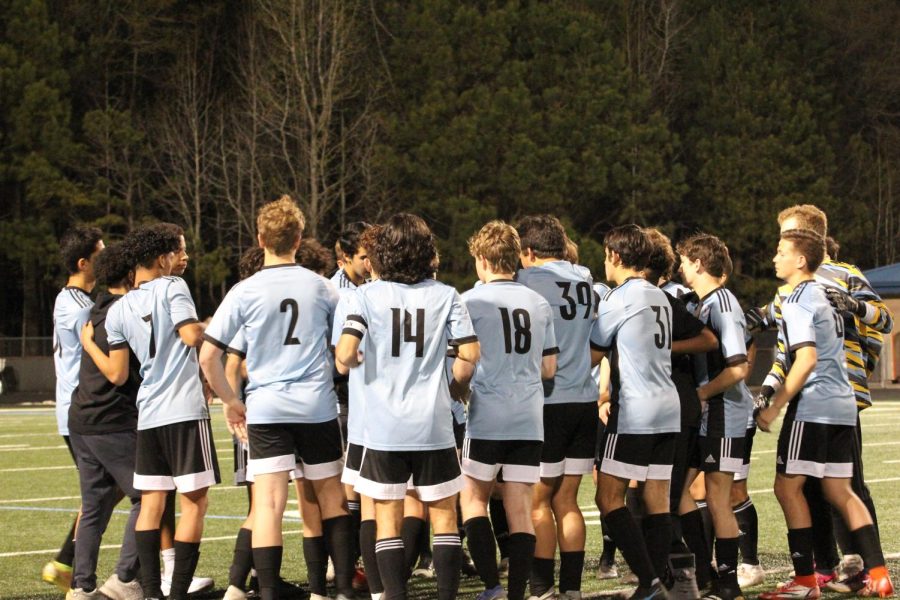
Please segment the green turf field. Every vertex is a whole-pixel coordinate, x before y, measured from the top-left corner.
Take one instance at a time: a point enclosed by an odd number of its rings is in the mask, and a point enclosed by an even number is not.
[[[63,594],[40,580],[41,566],[53,557],[69,527],[79,503],[77,476],[66,448],[57,432],[52,408],[0,408],[0,580],[0,598],[63,598]],[[891,400],[879,400],[875,408],[864,411],[866,475],[877,504],[884,547],[895,582],[900,581],[900,484],[900,440],[896,433],[900,427],[900,393]],[[235,534],[246,512],[246,492],[231,485],[232,446],[219,411],[214,411],[215,440],[225,483],[212,489],[198,574],[215,577],[218,589],[207,597],[218,598],[224,593]],[[760,514],[760,559],[770,574],[765,587],[746,590],[752,596],[785,577],[790,569],[783,518],[772,493],[775,435],[757,434],[750,483],[751,494]],[[588,556],[583,589],[591,595],[629,589],[619,581],[598,581],[595,575],[601,539],[598,511],[594,505],[591,481],[584,481],[580,502],[588,524]],[[287,579],[303,582],[305,578],[299,534],[301,527],[295,500],[289,500],[285,541],[286,549],[282,573]],[[124,504],[114,516],[106,535],[97,573],[101,582],[109,574],[116,557],[124,520]],[[431,582],[414,580],[412,598],[435,598]],[[479,589],[478,579],[463,579],[459,598],[473,598]]]

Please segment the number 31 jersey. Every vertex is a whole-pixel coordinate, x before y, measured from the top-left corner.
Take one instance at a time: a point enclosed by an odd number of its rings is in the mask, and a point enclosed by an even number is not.
[[[333,360],[329,345],[338,292],[328,280],[296,264],[264,266],[260,271],[235,285],[228,293],[217,310],[204,335],[206,340],[225,350],[240,330],[245,339],[248,382],[246,390],[247,422],[253,425],[281,423],[312,423],[327,422],[337,417],[337,400],[333,385]]]
[[[415,284],[404,284],[379,280],[359,288],[355,294],[348,294],[342,299],[348,303],[343,333],[361,338],[362,363],[356,368],[362,370],[365,389],[365,413],[364,444],[366,448],[388,451],[420,451],[455,447],[448,380],[444,365],[448,345],[457,345],[477,341],[469,315],[457,291],[451,287],[433,280],[425,280]]]

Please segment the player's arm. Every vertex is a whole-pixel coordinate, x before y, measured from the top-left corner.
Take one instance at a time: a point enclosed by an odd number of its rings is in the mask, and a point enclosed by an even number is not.
[[[225,366],[224,367],[226,380],[230,388],[236,392],[241,388],[245,376],[245,364],[243,358],[238,354],[230,352],[226,352]]]
[[[672,345],[672,354],[693,354],[709,352],[715,350],[718,344],[718,341],[712,331],[705,326],[702,331],[697,335],[683,340],[673,340]]]
[[[204,342],[203,334],[205,330],[204,324],[197,322],[187,323],[180,326],[176,326],[180,338],[185,345],[195,348],[200,348]]]
[[[557,370],[557,354],[553,354],[542,356],[541,367],[541,379],[546,380],[553,379]]]
[[[94,331],[93,325],[89,320],[81,330],[81,340],[83,349],[90,357],[100,371],[113,385],[120,386],[127,381],[129,374],[129,357],[130,351],[127,345],[122,348],[110,349],[110,355],[106,355],[93,339]]]
[[[703,402],[722,393],[739,382],[744,380],[748,372],[748,364],[745,359],[737,364],[727,366],[711,381],[697,389],[698,398]]]
[[[795,354],[795,359],[780,389],[775,393],[768,407],[760,411],[757,416],[757,423],[762,430],[768,432],[772,424],[784,406],[801,391],[808,378],[815,368],[817,360],[817,354],[814,344],[796,349]]]
[[[359,349],[362,338],[353,333],[347,333],[345,326],[345,331],[340,337],[337,345],[335,348],[335,358],[337,363],[348,369],[357,367],[361,362],[359,355]]]
[[[476,341],[472,341],[456,345],[456,357],[452,367],[453,377],[459,384],[466,385],[470,381],[475,370],[475,366],[480,358],[480,344]]]
[[[210,386],[223,403],[223,411],[225,415],[229,431],[245,442],[247,438],[246,429],[245,406],[238,398],[236,392],[231,386],[226,376],[224,364],[222,360],[224,349],[211,339],[207,338],[200,347],[199,362]]]

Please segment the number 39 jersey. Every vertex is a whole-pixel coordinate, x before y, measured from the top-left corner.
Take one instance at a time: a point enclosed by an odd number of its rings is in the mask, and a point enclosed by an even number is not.
[[[455,447],[448,381],[444,365],[448,345],[459,345],[477,340],[468,312],[455,289],[431,279],[410,285],[380,280],[368,284],[342,299],[348,303],[343,333],[361,338],[362,363],[357,367],[363,374],[365,410],[364,443],[366,448],[388,451],[419,451]]]
[[[247,422],[254,425],[280,423],[319,423],[337,418],[337,400],[333,385],[333,360],[329,345],[338,292],[328,280],[296,264],[264,266],[260,271],[235,285],[228,293],[217,310],[204,335],[206,340],[225,350],[240,331],[245,338],[248,381],[246,390]]]
[[[539,294],[514,281],[496,280],[475,288],[462,295],[481,345],[481,357],[472,380],[466,436],[470,438],[494,440],[543,440],[543,388],[541,378],[542,357],[560,352],[556,343],[551,307]]]
[[[607,428],[610,432],[628,434],[672,433],[680,431],[680,401],[671,374],[672,320],[670,303],[663,291],[640,278],[630,278],[609,292],[600,303],[597,325],[590,338],[593,346],[610,351],[612,408]]]
[[[137,394],[138,418],[138,429],[143,430],[180,422],[209,418],[208,410],[199,375],[199,366],[196,349],[184,345],[178,333],[178,328],[198,321],[195,307],[188,288],[183,279],[176,277],[158,277],[130,291],[111,306],[107,314],[106,329],[110,351],[130,347],[139,361],[142,381]]]

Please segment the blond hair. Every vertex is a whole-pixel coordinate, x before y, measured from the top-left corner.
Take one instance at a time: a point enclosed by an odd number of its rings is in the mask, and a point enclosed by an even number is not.
[[[813,231],[823,238],[827,235],[827,216],[823,211],[814,205],[810,204],[804,204],[788,207],[780,212],[777,219],[779,227],[788,219],[793,218],[797,220],[798,228]]]
[[[521,249],[519,236],[515,228],[500,220],[493,220],[484,225],[481,229],[468,240],[469,253],[474,257],[485,257],[492,271],[496,273],[515,273]]]
[[[305,226],[305,221],[303,213],[289,195],[283,195],[282,197],[261,207],[257,219],[257,227],[264,246],[277,255],[288,254],[296,245]]]

